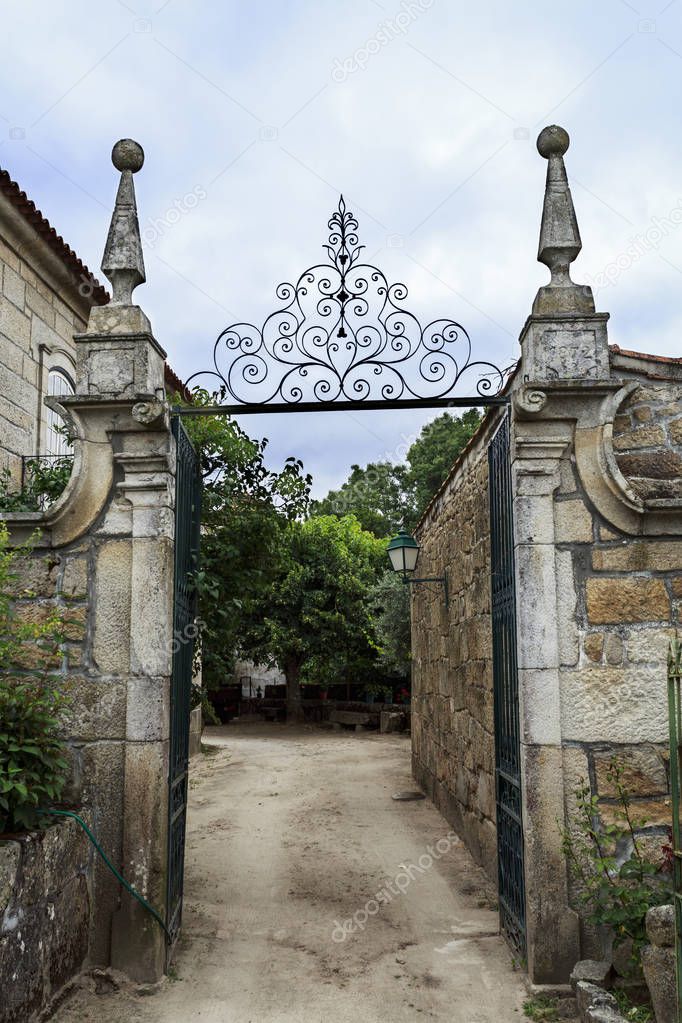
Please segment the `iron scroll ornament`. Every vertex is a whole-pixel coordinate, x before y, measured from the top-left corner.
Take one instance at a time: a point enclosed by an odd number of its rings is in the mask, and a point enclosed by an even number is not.
[[[281,283],[275,291],[284,306],[268,316],[260,328],[250,323],[234,323],[221,332],[214,344],[213,369],[197,371],[186,381],[186,387],[200,387],[202,378],[211,377],[222,401],[233,401],[239,406],[282,408],[386,404],[463,403],[452,398],[452,392],[464,375],[479,372],[469,404],[495,404],[506,379],[502,370],[489,361],[472,359],[472,343],[465,327],[451,319],[435,319],[422,328],[418,318],[399,304],[407,298],[408,288],[399,282],[389,285],[381,269],[359,261],[364,245],[358,244],[358,223],[341,196],[338,207],[328,221],[329,239],[324,246],[330,261],[312,266],[302,273],[295,284]]]

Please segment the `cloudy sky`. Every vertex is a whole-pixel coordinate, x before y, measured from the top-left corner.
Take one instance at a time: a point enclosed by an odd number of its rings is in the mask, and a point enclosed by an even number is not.
[[[178,374],[184,377],[210,363],[214,337],[233,320],[260,321],[277,306],[274,288],[319,260],[328,218],[342,192],[358,217],[367,255],[393,279],[410,285],[409,307],[425,321],[447,316],[466,324],[477,352],[505,366],[518,356],[517,337],[547,271],[535,261],[546,163],[536,154],[535,137],[544,124],[560,123],[572,134],[567,164],[584,245],[573,276],[594,286],[598,309],[611,312],[610,340],[627,348],[682,355],[682,161],[681,156],[682,0],[575,0],[569,5],[501,0],[250,0],[95,0],[53,4],[45,0],[4,1],[0,99],[0,165],[9,171],[92,269],[99,266],[117,182],[109,157],[113,141],[127,135],[142,142],[147,162],[136,178],[140,222],[146,241],[147,284],[135,292]],[[351,463],[401,455],[428,415],[391,412],[251,418],[243,423],[254,434],[269,436],[273,461],[295,453],[315,475],[318,494],[344,478]]]

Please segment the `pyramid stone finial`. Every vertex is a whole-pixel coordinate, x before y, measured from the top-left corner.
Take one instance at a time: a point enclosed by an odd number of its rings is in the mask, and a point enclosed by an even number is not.
[[[112,163],[122,173],[102,262],[102,270],[112,286],[112,305],[132,306],[132,291],[146,280],[137,212],[133,176],[144,164],[144,153],[142,147],[131,139],[122,139],[115,144],[112,151]]]
[[[551,315],[557,313],[592,313],[595,309],[591,288],[577,285],[570,279],[570,266],[580,252],[582,245],[578,225],[563,158],[570,144],[569,134],[561,126],[553,125],[544,128],[537,139],[537,147],[541,156],[548,160],[548,166],[538,253],[538,260],[549,268],[551,275],[550,284],[539,289],[533,307],[533,313],[541,315]]]

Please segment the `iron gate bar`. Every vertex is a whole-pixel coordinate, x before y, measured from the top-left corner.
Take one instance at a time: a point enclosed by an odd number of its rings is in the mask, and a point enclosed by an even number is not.
[[[310,402],[295,404],[274,403],[270,405],[255,404],[200,406],[173,406],[172,416],[187,417],[218,415],[266,415],[277,413],[336,411],[350,411],[412,409],[422,409],[460,407],[470,408],[479,406],[484,407],[494,406],[503,407],[510,404],[510,396],[499,396],[488,398],[467,396],[460,398],[375,400],[356,402],[352,401]]]
[[[244,322],[233,323],[221,332],[213,347],[213,365],[193,373],[184,384],[189,390],[205,378],[224,401],[252,411],[290,406],[292,410],[343,409],[401,407],[433,407],[482,404],[485,399],[494,399],[504,387],[506,372],[487,359],[476,357],[467,329],[452,318],[440,318],[423,325],[415,315],[401,305],[409,293],[404,283],[390,284],[380,268],[360,261],[363,245],[358,244],[358,223],[342,198],[328,222],[327,262],[313,265],[300,274],[295,283],[282,282],[275,291],[282,305],[268,316],[260,326]],[[451,394],[462,378],[477,374],[474,397],[455,399]]]
[[[676,1017],[677,1023],[682,1023],[682,831],[680,819],[681,790],[682,714],[682,644],[677,637],[670,642],[668,658],[668,711],[670,750],[670,782],[672,809],[672,835],[673,857],[672,867],[673,881],[673,900],[675,916],[675,965],[677,1005]]]
[[[170,942],[174,941],[180,929],[182,910],[187,797],[189,750],[189,731],[194,650],[194,629],[196,614],[196,593],[189,577],[198,564],[200,532],[201,482],[198,457],[181,422],[173,416],[171,424],[176,443],[175,555],[174,568],[173,651],[171,685],[169,766],[167,881],[167,930]]]
[[[516,608],[509,414],[507,412],[488,449],[491,544],[491,609],[493,640],[493,674],[498,863],[498,887],[501,929],[517,952],[525,959],[526,947],[524,855],[520,765],[520,743],[516,633]]]

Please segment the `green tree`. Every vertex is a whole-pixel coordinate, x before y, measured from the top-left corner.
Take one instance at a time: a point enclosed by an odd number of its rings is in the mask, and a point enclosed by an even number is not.
[[[343,483],[340,489],[330,491],[324,499],[311,503],[311,513],[317,515],[355,515],[363,529],[380,538],[390,537],[401,527],[407,511],[407,496],[405,488],[406,469],[402,464],[394,465],[388,462],[369,463],[365,468],[355,465],[351,465],[351,473],[347,481]]]
[[[254,607],[261,607],[276,578],[287,524],[306,513],[311,482],[299,460],[289,458],[280,470],[269,469],[264,461],[268,440],[253,440],[232,420],[226,417],[202,417],[186,418],[188,431],[200,457],[203,481],[200,567],[196,577],[201,625],[202,673],[206,689],[219,687],[232,672],[247,621],[252,619]],[[195,394],[195,403],[213,404],[215,397],[201,390]]]
[[[478,427],[481,421],[481,413],[476,409],[470,409],[460,416],[454,416],[449,413],[445,413],[424,426],[419,437],[408,450],[407,457],[409,469],[406,475],[406,485],[411,494],[415,518],[419,518],[438,489],[447,477],[451,467]]]
[[[477,409],[469,409],[460,417],[445,413],[424,426],[419,436],[409,449],[407,455],[407,464],[386,462],[370,463],[364,468],[353,464],[349,477],[339,489],[330,491],[325,498],[311,503],[311,513],[342,516],[348,514],[355,515],[363,528],[380,538],[386,538],[394,534],[402,526],[412,530],[431,499],[447,476],[453,464],[481,422],[481,415]]]
[[[287,686],[287,716],[289,720],[301,720],[301,683],[328,684],[334,681],[352,681],[364,678],[374,668],[378,654],[367,594],[380,574],[385,556],[385,545],[362,528],[354,516],[332,516],[313,516],[305,521],[289,521],[282,535],[286,545],[281,552],[278,572],[271,589],[263,593],[261,606],[252,605],[253,618],[245,645],[253,659],[278,664],[285,674]]]
[[[370,594],[370,605],[373,617],[377,643],[380,651],[378,662],[380,666],[388,676],[408,680],[410,675],[411,655],[411,630],[409,586],[392,569],[388,569],[374,586]]]

